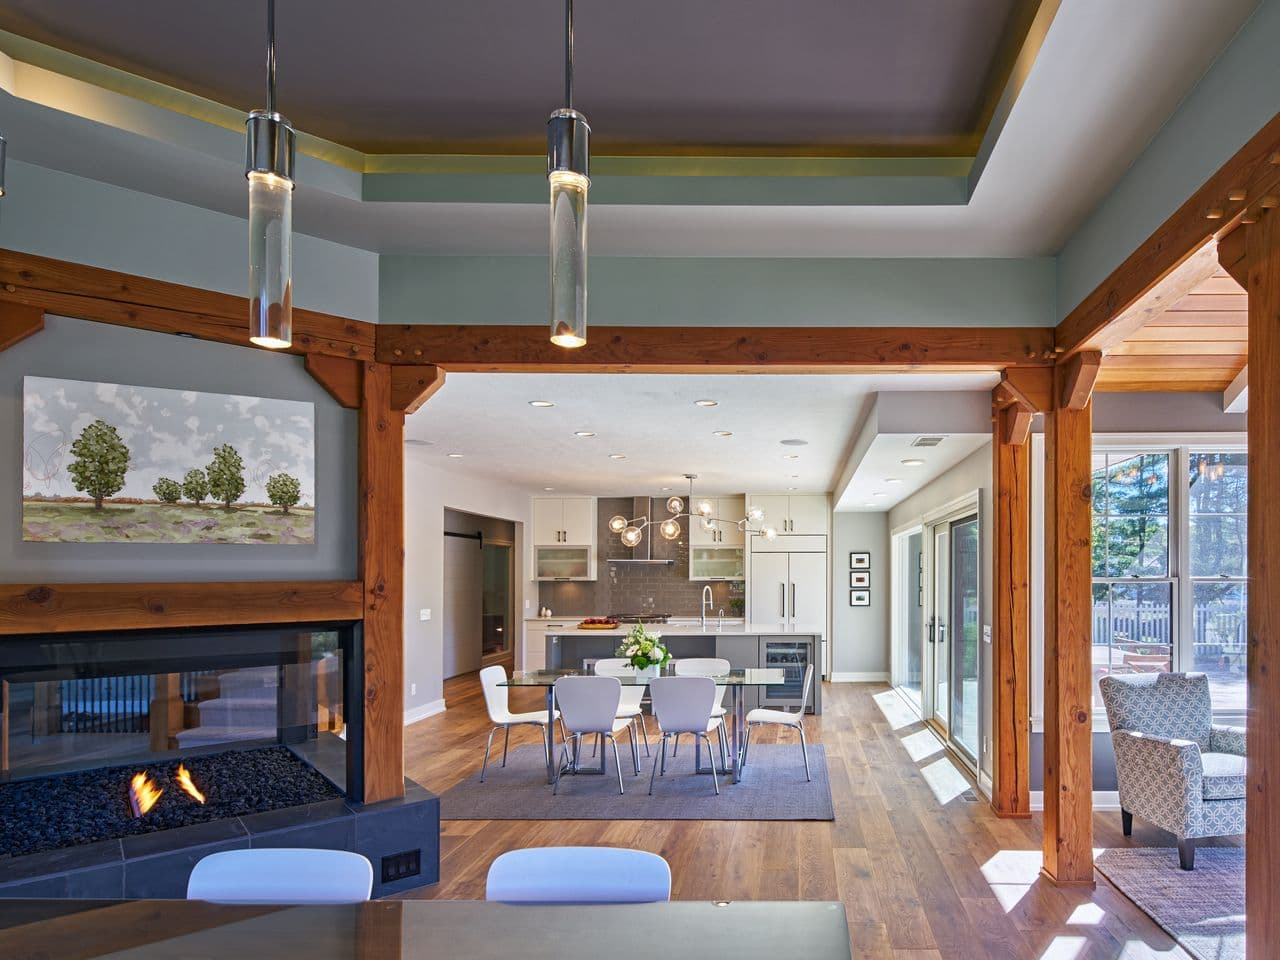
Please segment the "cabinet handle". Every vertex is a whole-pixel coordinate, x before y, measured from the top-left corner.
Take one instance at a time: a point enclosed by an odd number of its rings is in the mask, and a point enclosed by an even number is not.
[[[786,583],[780,583],[780,617],[785,620],[786,616]]]
[[[792,596],[791,603],[791,615],[793,619],[797,616],[796,605],[796,585],[793,581],[791,585],[791,592]]]

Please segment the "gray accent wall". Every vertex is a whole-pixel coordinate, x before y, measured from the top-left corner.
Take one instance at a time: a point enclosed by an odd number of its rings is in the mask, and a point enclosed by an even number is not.
[[[833,680],[888,680],[890,672],[890,567],[891,559],[888,514],[884,512],[837,512],[832,515],[831,605],[832,617],[831,659]],[[871,553],[870,606],[850,606],[850,552],[867,552]]]
[[[0,582],[82,582],[355,579],[357,575],[356,488],[357,423],[355,411],[342,408],[306,373],[300,357],[67,318],[47,317],[45,330],[0,353],[0,551]],[[316,444],[316,543],[307,545],[71,543],[26,543],[21,540],[23,376],[43,376],[306,401],[315,404]]]

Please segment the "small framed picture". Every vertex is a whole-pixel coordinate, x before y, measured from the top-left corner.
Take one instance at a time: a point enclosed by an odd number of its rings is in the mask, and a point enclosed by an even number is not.
[[[870,552],[850,552],[850,566],[851,570],[869,570],[870,566]]]
[[[870,584],[870,575],[869,571],[852,571],[851,574],[850,584],[851,588],[868,588]]]
[[[870,606],[870,590],[851,590],[850,595],[850,606]]]

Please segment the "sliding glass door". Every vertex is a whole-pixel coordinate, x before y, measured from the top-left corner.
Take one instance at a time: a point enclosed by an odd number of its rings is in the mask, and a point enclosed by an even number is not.
[[[975,762],[979,746],[979,685],[980,631],[980,571],[979,518],[975,515],[949,523],[949,564],[948,604],[950,629],[949,657],[951,737],[954,743]]]
[[[925,567],[924,536],[920,528],[910,532],[898,534],[895,540],[896,568],[894,572],[896,617],[896,630],[898,649],[895,653],[895,683],[904,696],[913,703],[918,711],[922,710],[923,689],[925,668]]]

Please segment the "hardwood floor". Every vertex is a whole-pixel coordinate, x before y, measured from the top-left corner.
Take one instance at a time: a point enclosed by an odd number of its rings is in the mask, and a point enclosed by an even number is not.
[[[628,821],[447,821],[443,824],[441,883],[415,894],[424,898],[483,898],[487,866],[503,850],[536,845],[623,845],[658,852],[672,864],[674,899],[842,900],[846,906],[854,958],[874,960],[1083,960],[1087,958],[1184,958],[1188,956],[1143,913],[1099,876],[1097,887],[1056,887],[1040,878],[1040,821],[1000,820],[981,797],[975,801],[952,795],[970,785],[957,779],[958,768],[939,748],[928,754],[931,736],[919,721],[894,728],[875,698],[900,706],[897,696],[882,685],[840,684],[824,688],[824,716],[807,721],[811,741],[825,744],[836,815],[834,822]],[[446,682],[447,712],[406,729],[407,774],[437,793],[478,772],[489,727],[477,678],[473,675]],[[1171,845],[1169,837],[1139,823],[1131,840],[1122,838],[1118,812],[1094,814],[1097,846]],[[540,709],[543,700],[537,691],[517,690],[512,695],[512,710]],[[536,732],[516,729],[511,744],[536,743]]]

